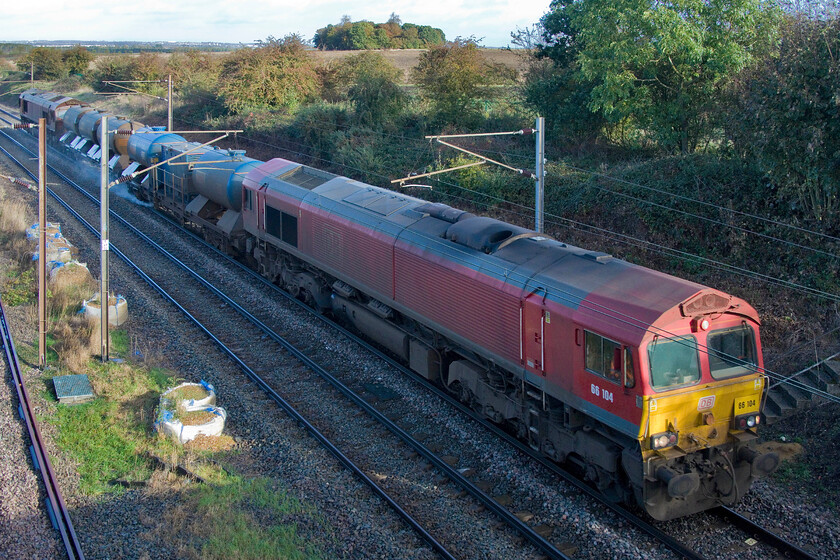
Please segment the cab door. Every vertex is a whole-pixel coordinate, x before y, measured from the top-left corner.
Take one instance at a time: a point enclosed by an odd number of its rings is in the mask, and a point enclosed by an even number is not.
[[[545,377],[546,372],[545,357],[545,338],[546,322],[545,301],[546,293],[543,288],[538,288],[526,296],[522,301],[520,313],[521,317],[522,336],[521,347],[521,361],[527,370]]]

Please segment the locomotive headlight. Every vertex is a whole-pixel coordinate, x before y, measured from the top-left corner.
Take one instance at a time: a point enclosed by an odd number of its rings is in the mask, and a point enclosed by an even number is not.
[[[745,430],[753,428],[757,426],[760,422],[760,415],[756,413],[745,415],[735,417],[733,423],[734,429],[739,430]]]
[[[691,322],[692,332],[705,331],[709,329],[711,325],[711,320],[705,317],[695,317]]]
[[[678,440],[678,434],[671,432],[666,432],[657,434],[650,437],[650,448],[655,450],[670,447],[677,444]]]

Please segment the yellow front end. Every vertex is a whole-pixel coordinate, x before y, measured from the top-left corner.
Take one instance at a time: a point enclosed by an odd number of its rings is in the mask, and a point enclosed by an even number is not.
[[[734,417],[752,414],[757,416],[760,411],[762,393],[766,379],[761,374],[700,387],[691,387],[662,394],[643,397],[643,418],[640,427],[639,438],[645,460],[674,448],[685,453],[708,447],[721,445],[730,440]],[[677,434],[678,440],[675,445],[667,447],[661,451],[655,450],[651,444],[651,437],[668,432]]]
[[[754,428],[759,423],[765,377],[756,374],[713,384],[706,384],[643,397],[641,402],[643,415],[638,438],[643,461],[643,491],[640,502],[654,518],[664,520],[691,514],[722,504],[729,505],[738,501],[749,488],[754,477],[771,473],[779,463],[775,454],[761,455],[746,445],[757,438]]]

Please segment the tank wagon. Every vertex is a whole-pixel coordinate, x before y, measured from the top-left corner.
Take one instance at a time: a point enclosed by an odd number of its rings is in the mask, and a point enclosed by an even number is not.
[[[198,146],[173,133],[143,128],[127,138],[126,155],[142,168],[167,161],[132,184],[138,194],[202,233],[217,246],[249,262],[263,274],[313,306],[343,319],[409,365],[414,371],[449,390],[491,420],[510,427],[533,448],[580,471],[583,477],[617,500],[638,504],[657,520],[671,519],[740,500],[755,478],[774,472],[779,456],[754,450],[766,382],[762,362],[759,315],[747,302],[723,292],[562,242],[517,226],[386,190],[280,158],[264,162],[247,158],[243,152],[206,148],[178,156]]]

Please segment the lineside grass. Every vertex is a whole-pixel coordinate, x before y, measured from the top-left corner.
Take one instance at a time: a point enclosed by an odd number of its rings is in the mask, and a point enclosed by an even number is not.
[[[238,558],[244,560],[270,558],[297,559],[313,559],[322,557],[316,548],[302,540],[297,531],[297,524],[314,515],[314,511],[286,492],[284,488],[263,478],[247,479],[234,476],[228,479],[227,484],[216,486],[200,486],[193,495],[190,504],[195,508],[196,516],[180,516],[186,520],[191,530],[203,543],[197,556],[204,559],[221,559]]]
[[[29,385],[30,394],[39,393],[45,402],[38,420],[54,427],[54,441],[61,452],[50,459],[58,468],[62,463],[78,471],[80,494],[118,500],[128,486],[145,485],[152,491],[179,492],[180,504],[150,531],[178,552],[178,558],[311,559],[323,557],[314,543],[299,534],[298,526],[307,526],[316,535],[328,534],[328,522],[290,494],[279,481],[236,474],[224,461],[235,451],[232,437],[209,438],[213,443],[195,441],[182,447],[155,432],[153,425],[160,392],[181,382],[176,373],[159,366],[164,361],[155,340],[145,340],[122,329],[110,331],[111,362],[103,364],[99,358],[99,325],[78,314],[82,300],[89,297],[96,287],[88,283],[51,286],[48,295],[47,367],[40,377],[42,386]],[[21,306],[23,321],[37,325],[36,300],[37,283],[31,243],[25,239],[25,229],[34,221],[26,205],[10,203],[10,198],[21,194],[0,182],[0,271],[0,292],[7,308]],[[58,404],[54,391],[53,377],[76,373],[87,374],[97,398],[88,403],[73,405]],[[16,346],[22,363],[34,368],[38,364],[38,340],[18,340]],[[170,465],[184,465],[207,483],[198,485],[159,469],[160,461]]]

